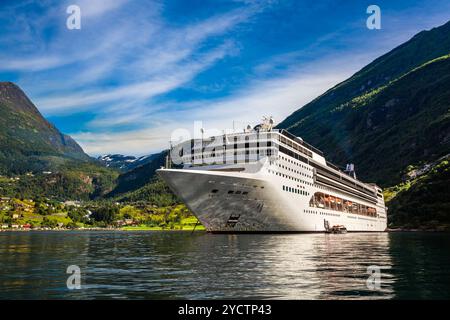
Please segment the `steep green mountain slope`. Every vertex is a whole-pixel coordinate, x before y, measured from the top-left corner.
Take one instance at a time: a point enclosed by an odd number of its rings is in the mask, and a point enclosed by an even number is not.
[[[55,127],[42,117],[38,110],[18,86],[9,82],[0,82],[0,172],[8,172],[21,173],[29,171],[38,170],[49,169],[53,159],[47,157],[60,157],[88,161],[90,157],[85,154],[79,145],[70,137],[59,132]]]
[[[21,175],[0,176],[0,196],[34,199],[36,197],[48,197],[62,201],[71,200],[87,200],[99,198],[112,190],[115,186],[116,180],[119,173],[110,169],[91,162],[86,162],[71,160],[65,160],[64,164],[58,166],[56,170],[44,173],[27,174]]]
[[[354,162],[360,179],[376,182],[382,186],[394,185],[401,181],[401,173],[408,165],[435,159],[449,152],[450,148],[450,62],[448,54],[450,53],[450,21],[443,26],[419,33],[410,40],[374,61],[347,80],[339,84],[292,114],[276,127],[285,128],[324,151],[328,159],[340,165],[350,162]]]
[[[143,165],[133,169],[125,173],[120,175],[117,181],[117,185],[113,191],[107,196],[114,197],[126,193],[137,190],[143,187],[147,184],[153,182],[155,177],[155,171],[164,165],[166,157],[169,151],[166,150],[159,153],[151,155],[147,163]],[[135,193],[134,197],[137,201],[137,194],[144,195],[145,193]]]
[[[165,182],[160,179],[154,176],[151,181],[143,186],[135,190],[130,191],[122,194],[119,194],[113,198],[115,201],[136,203],[143,202],[150,203],[162,207],[173,205],[181,201],[174,195]]]
[[[63,199],[87,199],[103,195],[113,189],[118,172],[104,167],[97,161],[85,154],[80,146],[70,137],[61,133],[41,115],[38,110],[18,86],[9,82],[0,82],[0,176],[0,195],[26,195],[33,196],[42,195],[55,197]]]
[[[450,167],[449,156],[448,156],[429,166],[426,171],[415,177],[394,187],[385,190],[385,195],[389,209],[389,226],[394,227],[417,228],[450,229],[450,196],[449,198]]]

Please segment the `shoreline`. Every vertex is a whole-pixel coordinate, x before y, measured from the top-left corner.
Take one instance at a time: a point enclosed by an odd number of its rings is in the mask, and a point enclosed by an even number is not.
[[[83,231],[127,231],[125,232],[134,231],[140,232],[149,231],[158,231],[179,232],[177,231],[186,232],[206,232],[205,227],[190,228],[174,229],[170,229],[158,227],[127,227],[123,228],[87,228],[65,229],[42,229],[38,228],[34,229],[0,229],[0,233],[3,232],[43,232],[47,231],[58,232]],[[398,228],[394,229],[388,229],[382,232],[391,233],[419,233],[423,232],[430,233],[449,233],[450,230],[445,228],[431,229],[411,229]]]
[[[104,232],[114,231],[127,232],[131,231],[135,232],[156,231],[179,232],[206,232],[206,230],[200,229],[194,229],[196,230],[190,229],[129,229],[109,228],[95,228],[91,229],[50,229],[46,230],[40,229],[31,229],[27,230],[21,229],[8,229],[0,230],[0,233],[5,232],[5,233],[10,232],[49,232],[47,231],[54,232],[64,232],[83,231],[81,232],[88,231],[106,231]]]
[[[194,228],[193,226],[184,226],[180,228],[175,228],[173,229],[160,227],[138,226],[129,226],[116,228],[114,227],[103,227],[81,228],[25,228],[27,229],[21,228],[16,228],[0,229],[0,232],[21,232],[40,231],[38,232],[47,231],[59,231],[57,232],[64,231],[191,231],[189,232],[196,231],[206,231],[204,227],[199,225]]]

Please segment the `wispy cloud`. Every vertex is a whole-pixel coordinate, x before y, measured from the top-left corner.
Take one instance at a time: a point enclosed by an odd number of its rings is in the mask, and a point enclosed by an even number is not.
[[[55,114],[64,113],[70,111],[75,107],[78,112],[85,107],[95,107],[96,104],[105,102],[118,101],[126,99],[143,102],[145,100],[177,88],[191,79],[197,74],[206,68],[225,56],[232,51],[233,47],[231,43],[226,43],[205,54],[204,54],[197,60],[193,60],[186,64],[174,65],[169,68],[166,68],[156,75],[153,75],[150,80],[118,86],[111,88],[103,88],[97,91],[87,91],[78,93],[74,95],[66,95],[38,100],[42,110],[48,114]]]
[[[76,4],[82,8],[82,13],[83,17],[89,17],[87,18],[97,17],[105,14],[113,10],[116,10],[127,4],[131,0],[72,0],[70,4]]]
[[[168,147],[172,131],[183,128],[193,132],[194,121],[202,121],[206,130],[215,132],[232,128],[234,120],[236,128],[243,128],[248,124],[256,125],[262,115],[273,115],[278,122],[295,110],[313,99],[332,86],[350,76],[352,71],[362,66],[370,58],[362,54],[360,57],[327,59],[318,61],[314,64],[299,68],[292,68],[277,78],[263,79],[253,81],[230,96],[225,98],[179,102],[166,102],[162,105],[155,105],[150,113],[144,108],[136,108],[126,115],[117,116],[123,112],[117,109],[105,117],[99,117],[90,124],[94,127],[99,126],[108,127],[130,123],[139,124],[147,123],[147,128],[118,133],[114,131],[97,133],[91,132],[80,133],[74,136],[87,151],[93,154],[99,154],[115,152],[142,154]],[[171,116],[171,108],[177,109],[176,117]]]

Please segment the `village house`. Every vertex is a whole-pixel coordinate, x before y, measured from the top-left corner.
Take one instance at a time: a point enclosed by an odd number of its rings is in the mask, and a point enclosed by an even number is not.
[[[132,219],[123,219],[125,220],[120,220],[116,221],[116,224],[119,226],[124,226],[135,225],[138,223]]]
[[[65,206],[69,206],[80,207],[80,202],[78,201],[65,201],[64,204]]]

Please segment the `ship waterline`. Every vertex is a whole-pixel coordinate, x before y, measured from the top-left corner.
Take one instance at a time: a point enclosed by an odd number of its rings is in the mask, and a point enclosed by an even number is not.
[[[326,232],[333,226],[342,226],[348,231],[384,231],[387,225],[386,210],[380,188],[373,184],[365,184],[326,161],[320,151],[284,131],[267,130],[262,141],[259,132],[252,131],[215,137],[202,141],[199,148],[196,141],[184,142],[182,156],[184,167],[180,169],[161,168],[156,172],[182,200],[209,232]]]

